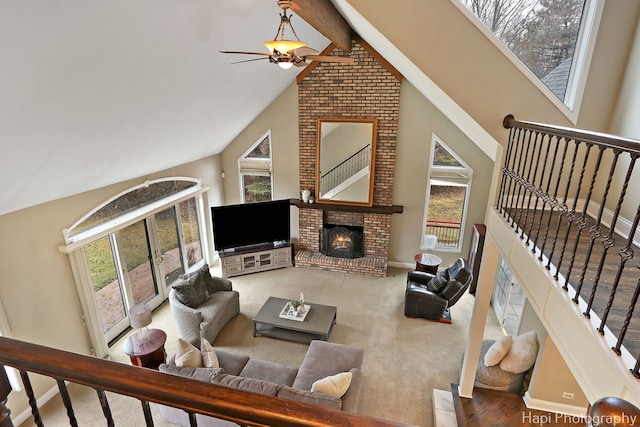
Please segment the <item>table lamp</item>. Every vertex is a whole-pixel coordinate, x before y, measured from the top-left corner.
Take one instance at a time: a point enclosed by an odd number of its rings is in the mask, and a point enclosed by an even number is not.
[[[138,329],[134,335],[137,340],[141,342],[144,341],[150,341],[149,333],[147,326],[152,322],[152,312],[150,306],[147,304],[138,304],[131,307],[129,311],[130,324],[132,328]]]
[[[429,258],[430,258],[432,254],[432,250],[436,247],[438,239],[437,235],[432,235],[428,234],[423,236],[423,245],[427,250],[427,254]]]

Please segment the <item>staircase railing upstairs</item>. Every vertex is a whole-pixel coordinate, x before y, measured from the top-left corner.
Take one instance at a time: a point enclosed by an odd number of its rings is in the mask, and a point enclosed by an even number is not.
[[[634,253],[639,241],[638,226],[640,219],[640,179],[635,166],[640,153],[640,141],[610,135],[517,120],[510,115],[504,118],[504,127],[510,129],[509,139],[498,198],[498,210],[531,249],[570,295],[573,302],[584,308],[584,316],[599,322],[598,332],[602,335],[612,333],[616,343],[611,349],[618,355],[630,356],[636,365],[629,369],[636,378],[640,378],[640,312],[635,310],[640,292],[639,257]]]
[[[338,186],[360,171],[369,166],[370,162],[370,157],[371,145],[370,143],[347,158],[320,177],[320,193],[325,194],[336,188]]]
[[[197,426],[196,413],[224,419],[249,426],[345,426],[396,427],[402,424],[334,410],[323,409],[317,406],[239,390],[159,372],[151,369],[136,367],[7,338],[0,336],[0,365],[11,366],[19,370],[31,408],[36,426],[44,426],[30,381],[29,372],[47,376],[56,380],[71,426],[78,425],[66,382],[81,384],[95,389],[107,426],[115,425],[107,398],[106,391],[130,397],[138,401],[147,426],[154,426],[150,403],[156,403],[182,409],[188,412],[191,426]],[[10,412],[6,406],[6,399],[12,389],[5,375],[0,375],[0,427],[13,427]]]

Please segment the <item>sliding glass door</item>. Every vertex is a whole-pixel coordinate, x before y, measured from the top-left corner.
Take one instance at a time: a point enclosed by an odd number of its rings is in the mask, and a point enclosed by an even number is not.
[[[189,203],[182,202],[145,219],[139,221],[85,246],[85,252],[89,265],[94,293],[106,341],[111,342],[130,326],[128,312],[133,305],[147,303],[153,308],[161,304],[168,295],[170,287],[185,272],[199,267],[204,264],[197,213]]]
[[[121,275],[117,274],[119,269],[116,262],[115,249],[113,236],[106,236],[87,245],[84,248],[85,253],[89,267],[94,295],[100,316],[103,334],[107,335],[119,324],[126,322],[127,314],[124,291],[124,287],[121,281]]]
[[[166,286],[169,286],[185,273],[184,253],[179,242],[179,226],[176,220],[176,209],[172,207],[155,215],[155,226],[157,231],[158,245],[159,250],[160,272]]]

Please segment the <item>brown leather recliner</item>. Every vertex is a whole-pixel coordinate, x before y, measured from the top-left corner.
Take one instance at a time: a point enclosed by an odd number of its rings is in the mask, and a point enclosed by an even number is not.
[[[473,277],[470,267],[465,259],[460,258],[453,265],[434,275],[429,273],[418,271],[412,271],[408,273],[405,295],[404,315],[410,317],[417,317],[435,320],[441,319],[447,310],[457,302],[470,285]]]

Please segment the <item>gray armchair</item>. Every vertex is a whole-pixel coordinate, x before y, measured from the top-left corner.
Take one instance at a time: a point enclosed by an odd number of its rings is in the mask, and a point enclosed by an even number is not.
[[[178,283],[172,286],[169,296],[169,302],[179,337],[195,345],[199,345],[201,338],[206,338],[211,344],[226,324],[239,313],[239,292],[232,290],[232,282],[227,279],[211,276],[207,265],[201,269],[188,275],[184,275]]]

